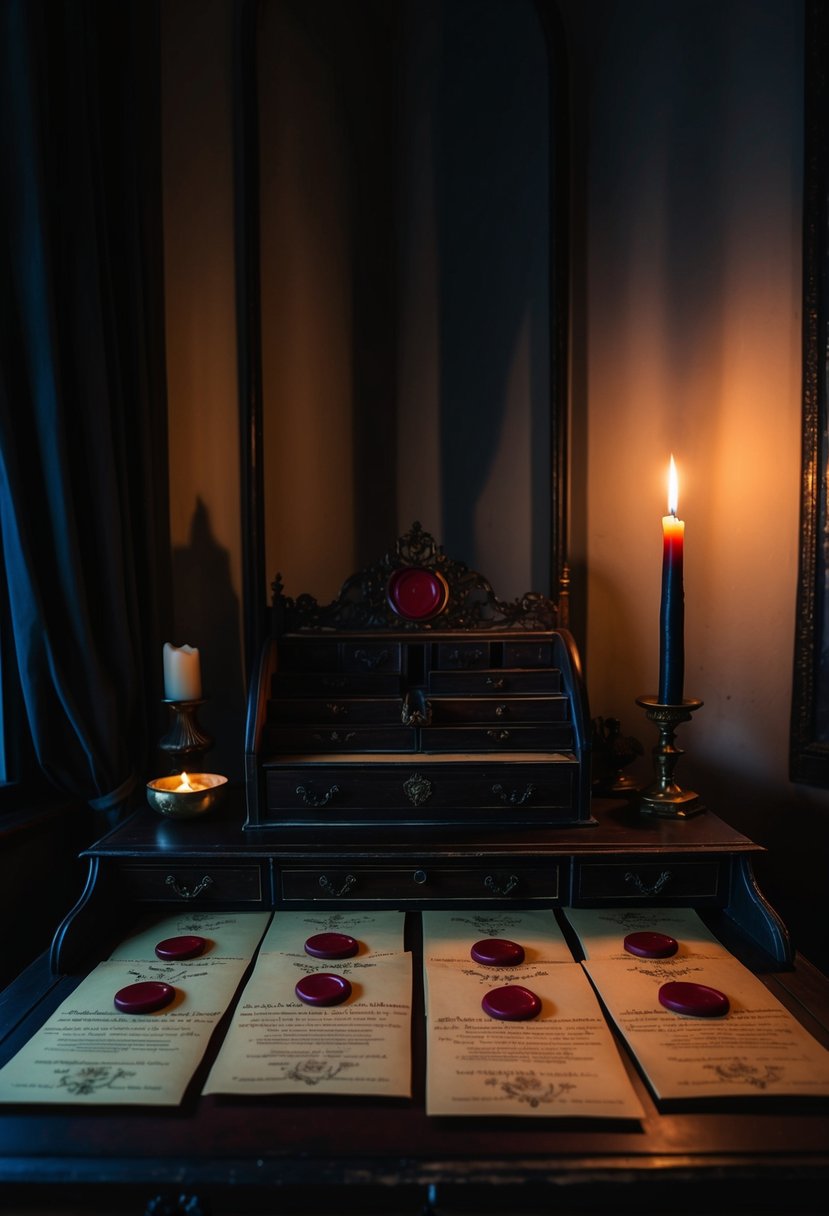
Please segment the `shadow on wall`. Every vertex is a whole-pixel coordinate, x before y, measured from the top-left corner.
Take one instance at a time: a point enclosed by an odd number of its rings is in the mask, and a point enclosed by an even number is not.
[[[199,498],[191,521],[189,545],[173,548],[172,563],[174,590],[173,619],[177,637],[170,639],[176,645],[187,644],[198,647],[200,653],[204,703],[198,720],[215,742],[205,761],[209,770],[224,774],[232,781],[242,781],[244,768],[245,681],[242,666],[240,604],[232,583],[229,552],[218,544],[212,532],[209,513],[203,501]]]

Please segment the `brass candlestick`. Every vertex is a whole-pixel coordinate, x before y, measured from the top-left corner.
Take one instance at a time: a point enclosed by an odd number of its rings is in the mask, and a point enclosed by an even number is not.
[[[198,707],[204,703],[204,699],[198,700],[165,700],[164,704],[168,705],[172,712],[172,718],[168,730],[159,741],[159,747],[169,757],[172,773],[188,770],[197,771],[201,770],[200,758],[213,746],[213,739],[203,731],[197,720]]]
[[[641,814],[680,819],[690,817],[705,810],[702,800],[696,792],[681,789],[674,779],[674,770],[683,751],[674,745],[676,727],[681,723],[690,721],[692,713],[703,705],[703,701],[695,699],[684,699],[679,705],[666,705],[654,697],[643,696],[636,699],[636,703],[645,709],[647,720],[657,723],[660,739],[652,751],[657,780],[640,795],[639,807]]]

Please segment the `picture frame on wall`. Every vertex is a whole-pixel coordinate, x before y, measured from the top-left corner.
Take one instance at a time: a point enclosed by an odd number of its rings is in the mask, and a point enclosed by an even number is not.
[[[826,65],[829,48],[829,13],[821,0],[808,0],[805,12],[805,71],[803,300],[803,388],[800,535],[790,748],[790,778],[797,783],[829,788],[829,440],[829,234],[826,227],[829,214],[829,94]]]

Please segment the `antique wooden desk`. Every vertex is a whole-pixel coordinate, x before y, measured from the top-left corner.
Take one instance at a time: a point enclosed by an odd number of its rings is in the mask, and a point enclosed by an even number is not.
[[[249,695],[246,788],[232,791],[224,807],[203,818],[176,821],[144,807],[85,852],[90,872],[84,893],[55,936],[50,956],[40,959],[0,997],[0,1063],[9,1058],[142,915],[186,907],[261,911],[352,906],[403,909],[414,962],[412,1099],[203,1099],[199,1093],[232,1011],[219,1027],[179,1109],[0,1107],[0,1203],[15,1211],[245,1213],[371,1212],[394,1213],[818,1212],[829,1180],[828,1104],[760,1099],[684,1110],[656,1105],[627,1053],[627,1066],[647,1112],[644,1121],[426,1117],[424,1106],[425,1035],[420,962],[420,910],[430,908],[540,907],[561,915],[569,907],[692,907],[822,1042],[829,1047],[829,981],[793,955],[786,930],[757,887],[752,864],[759,848],[709,811],[686,820],[644,816],[624,802],[591,800],[588,712],[573,641],[557,627],[556,606],[536,595],[505,605],[481,576],[446,557],[417,524],[382,561],[350,578],[332,606],[276,596],[273,631]]]
[[[685,1109],[658,1108],[627,1055],[628,1068],[648,1114],[643,1124],[546,1119],[440,1119],[424,1115],[422,999],[415,995],[413,1096],[412,1100],[235,1100],[198,1097],[214,1049],[210,1050],[181,1107],[173,1110],[0,1108],[0,1210],[223,1213],[366,1212],[559,1212],[820,1212],[829,1178],[829,1113],[825,1104],[760,1100]],[[412,907],[407,923],[408,944],[418,958],[419,905],[446,906],[439,890],[448,870],[471,884],[452,906],[480,906],[483,900],[565,908],[572,903],[691,904],[821,1042],[829,1047],[829,982],[802,958],[788,963],[786,933],[755,888],[751,864],[758,848],[709,812],[683,824],[644,819],[618,802],[594,805],[591,824],[552,831],[525,828],[506,839],[458,829],[401,837],[400,830],[353,829],[333,845],[296,829],[274,838],[271,831],[245,829],[241,790],[215,818],[173,823],[144,808],[87,851],[90,883],[78,907],[57,934],[51,958],[42,957],[0,997],[0,1061],[10,1057],[138,915],[183,905],[261,909],[314,904],[331,907],[366,897],[360,878],[382,906]],[[318,881],[323,876],[340,892],[349,874],[359,882],[334,896]],[[483,884],[491,874],[502,891],[511,876],[520,880],[504,895]],[[434,903],[422,891],[434,882]]]

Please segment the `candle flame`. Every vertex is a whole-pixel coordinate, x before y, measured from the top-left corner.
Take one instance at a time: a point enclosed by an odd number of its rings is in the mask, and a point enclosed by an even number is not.
[[[678,478],[676,466],[673,455],[671,455],[670,460],[668,478],[668,510],[669,514],[676,516],[678,509]]]
[[[182,772],[180,783],[176,788],[175,792],[192,792],[197,788],[191,784],[187,772]]]

